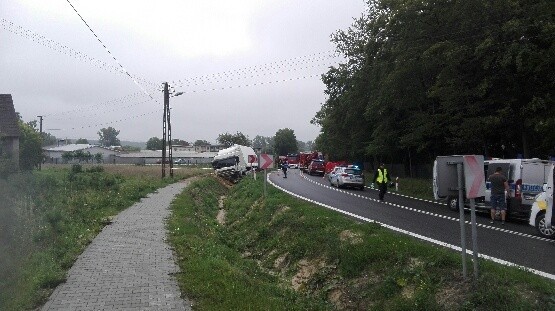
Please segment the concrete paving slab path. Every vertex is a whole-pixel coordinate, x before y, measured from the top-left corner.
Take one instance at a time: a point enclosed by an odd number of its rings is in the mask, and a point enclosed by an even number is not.
[[[166,232],[165,221],[170,214],[169,207],[174,198],[178,194],[189,184],[185,181],[169,185],[148,196],[116,216],[111,225],[106,226],[79,257],[68,273],[67,281],[57,287],[41,310],[45,311],[56,310],[191,310],[191,302],[182,298],[176,281],[172,275],[180,270],[175,263],[173,253],[166,241]]]

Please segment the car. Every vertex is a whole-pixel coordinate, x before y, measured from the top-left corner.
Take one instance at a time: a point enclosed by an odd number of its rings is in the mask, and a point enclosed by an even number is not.
[[[184,159],[181,158],[176,160],[175,159],[174,164],[185,164],[188,162]]]
[[[328,178],[330,185],[335,186],[339,188],[344,187],[350,187],[359,189],[364,191],[364,186],[365,182],[364,179],[364,175],[361,169],[356,166],[351,165],[346,167],[342,166],[336,167],[332,170],[328,176]]]
[[[545,219],[547,207],[547,196],[546,192],[542,192],[536,196],[536,201],[532,204],[531,213],[529,219],[529,224],[535,227],[539,235],[546,238],[555,238],[555,225],[552,224],[551,228],[547,228],[545,223]]]
[[[288,168],[293,169],[298,169],[299,167],[298,163],[289,163],[288,166]]]
[[[324,176],[325,172],[324,160],[312,160],[307,169],[308,174],[311,175],[317,174],[320,175]]]

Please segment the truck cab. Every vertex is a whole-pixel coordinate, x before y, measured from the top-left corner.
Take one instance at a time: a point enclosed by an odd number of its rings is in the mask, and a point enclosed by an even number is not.
[[[553,198],[555,174],[554,164],[549,166],[548,181],[544,187],[545,191],[537,195],[531,209],[529,220],[529,224],[534,227],[535,227],[539,235],[546,238],[555,238],[555,222],[553,210]]]

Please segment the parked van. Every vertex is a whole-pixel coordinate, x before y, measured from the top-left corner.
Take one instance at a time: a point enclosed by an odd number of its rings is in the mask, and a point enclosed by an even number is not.
[[[547,182],[544,188],[546,190],[537,195],[531,209],[529,220],[529,224],[535,227],[539,235],[548,238],[555,238],[555,220],[553,216],[553,199],[555,172],[554,165],[550,165],[550,169]],[[549,213],[551,217],[551,226],[547,227],[546,224]]]
[[[491,186],[487,179],[490,175],[494,173],[497,167],[501,167],[503,175],[507,177],[510,189],[507,204],[507,213],[515,216],[528,218],[536,196],[543,191],[543,186],[547,181],[551,162],[546,160],[534,159],[494,159],[484,161],[484,174],[486,181],[486,189],[484,197],[476,199],[476,208],[487,210],[491,208],[490,200],[491,194]],[[450,209],[454,210],[458,210],[458,195],[450,195],[445,198]],[[434,162],[434,194],[436,191],[438,182],[442,182],[441,176],[437,176],[437,164]],[[436,195],[436,199],[443,199]]]
[[[258,161],[256,161],[256,154],[251,147],[244,146],[235,144],[231,147],[220,150],[214,158],[212,165],[217,175],[236,183],[241,177],[251,170],[258,168]],[[251,161],[248,160],[250,156]]]

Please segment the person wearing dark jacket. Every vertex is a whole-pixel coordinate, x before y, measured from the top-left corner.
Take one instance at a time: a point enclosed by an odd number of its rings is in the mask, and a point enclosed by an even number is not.
[[[282,178],[287,178],[288,163],[287,160],[284,160],[282,163],[281,167],[284,174],[284,177]]]
[[[382,201],[384,200],[384,196],[387,191],[387,185],[390,179],[389,175],[386,168],[384,164],[382,162],[379,167],[375,173],[373,181],[375,182],[379,190],[379,200]]]

